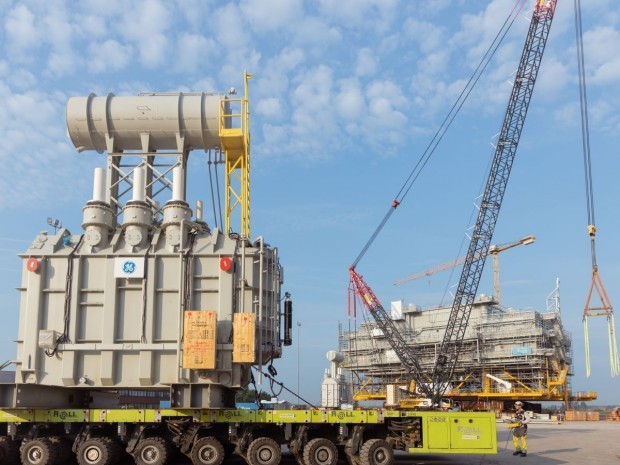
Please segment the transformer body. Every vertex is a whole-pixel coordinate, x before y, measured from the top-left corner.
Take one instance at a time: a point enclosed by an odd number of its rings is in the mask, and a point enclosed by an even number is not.
[[[15,387],[12,393],[0,392],[3,402],[18,407],[109,407],[107,397],[122,390],[169,390],[173,407],[234,407],[234,393],[247,387],[252,378],[252,366],[260,367],[281,356],[280,293],[283,278],[277,249],[266,244],[261,236],[252,240],[244,235],[209,227],[203,220],[202,201],[197,202],[195,217],[186,200],[187,169],[189,153],[197,148],[205,151],[210,164],[213,149],[218,156],[219,133],[226,128],[227,118],[218,119],[218,109],[226,115],[228,99],[204,94],[160,94],[135,97],[113,97],[70,98],[67,108],[67,128],[77,150],[107,150],[107,167],[95,169],[93,196],[82,209],[82,234],[73,234],[66,229],[38,235],[22,256],[23,261]]]

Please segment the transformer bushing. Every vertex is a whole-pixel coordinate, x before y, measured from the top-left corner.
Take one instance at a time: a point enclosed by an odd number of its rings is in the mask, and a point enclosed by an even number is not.
[[[83,219],[82,228],[85,230],[84,241],[89,247],[98,247],[105,248],[108,244],[110,235],[113,230],[113,211],[107,203],[94,200],[90,200],[83,209]]]
[[[183,248],[186,237],[182,237],[182,230],[183,232],[183,236],[187,236],[187,231],[182,228],[182,221],[190,221],[192,213],[187,202],[180,200],[172,200],[167,202],[163,209],[163,218],[162,229],[164,230],[166,239],[166,246],[168,250],[173,251],[175,247]]]
[[[93,199],[87,202],[83,210],[83,220],[82,227],[85,231],[84,242],[92,248],[100,246],[102,249],[108,245],[110,235],[113,231],[114,217],[114,213],[109,204],[105,200],[105,174],[104,170],[100,168],[96,168],[94,173],[93,192]]]
[[[153,214],[151,208],[147,202],[138,200],[127,201],[126,205],[123,209],[123,225],[125,241],[130,251],[143,246],[148,236],[149,231],[152,227]]]

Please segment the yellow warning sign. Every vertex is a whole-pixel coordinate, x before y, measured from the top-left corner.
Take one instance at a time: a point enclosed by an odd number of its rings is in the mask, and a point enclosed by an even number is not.
[[[238,363],[255,363],[255,315],[251,313],[235,313],[233,321],[233,362]]]
[[[216,365],[216,346],[217,314],[215,311],[193,310],[185,311],[184,319],[183,368],[192,369],[215,369]]]

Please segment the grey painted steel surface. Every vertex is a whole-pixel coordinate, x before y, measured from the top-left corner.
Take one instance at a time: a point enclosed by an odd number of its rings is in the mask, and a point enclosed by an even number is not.
[[[134,96],[117,96],[110,94],[105,97],[98,97],[94,94],[84,97],[73,97],[69,99],[66,110],[67,128],[71,140],[78,151],[90,150],[116,152],[123,150],[140,150],[147,152],[158,150],[210,149],[220,147],[219,126],[220,96],[203,93],[195,94],[153,94]]]
[[[225,401],[224,391],[246,387],[250,378],[250,364],[232,363],[232,322],[234,312],[256,313],[256,360],[267,363],[271,357],[280,357],[280,296],[281,274],[277,249],[262,244],[261,239],[253,244],[215,229],[212,234],[205,230],[196,232],[192,240],[185,240],[186,252],[170,245],[166,232],[156,227],[147,242],[128,246],[126,235],[119,229],[100,247],[92,247],[78,235],[72,235],[64,228],[56,235],[40,234],[22,256],[23,264],[16,378],[17,384],[60,386],[73,389],[168,388],[174,385],[192,385],[192,394],[204,406],[217,406]],[[190,370],[181,367],[184,310],[211,310],[217,312],[217,364],[215,370]],[[143,264],[144,277],[124,278],[115,277],[115,260],[119,257]],[[228,272],[220,268],[220,257],[232,259],[232,266]],[[28,271],[28,259],[36,259],[39,265],[37,271]],[[30,397],[19,404],[34,404],[37,400]],[[66,339],[54,344],[64,332]],[[188,236],[189,227],[182,233]],[[38,402],[46,403],[43,396]],[[189,398],[183,401],[188,407]]]

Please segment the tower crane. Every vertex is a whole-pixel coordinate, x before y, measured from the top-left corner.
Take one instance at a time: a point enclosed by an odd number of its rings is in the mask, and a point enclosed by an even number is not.
[[[360,296],[365,307],[373,317],[410,377],[416,382],[418,389],[431,398],[433,405],[437,405],[449,385],[458,359],[472,307],[491,242],[514,159],[555,12],[557,0],[536,0],[527,36],[509,100],[476,222],[443,339],[438,351],[438,356],[430,379],[421,369],[415,355],[374,293],[355,269],[360,256],[349,269],[350,274],[351,290]],[[362,255],[400,202],[395,199],[393,206],[371,238]]]
[[[500,303],[500,283],[499,260],[499,253],[520,245],[528,245],[533,243],[537,239],[532,234],[517,241],[509,243],[490,246],[487,255],[491,255],[493,263],[493,272],[494,294],[495,302]],[[456,267],[465,263],[466,255],[456,259],[436,266],[414,275],[403,278],[394,282],[395,285],[399,285],[419,279],[424,277],[431,276],[442,271]]]

